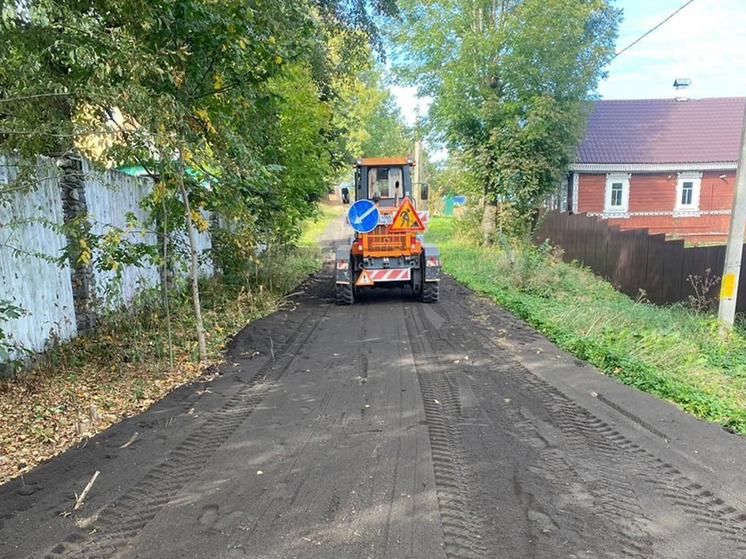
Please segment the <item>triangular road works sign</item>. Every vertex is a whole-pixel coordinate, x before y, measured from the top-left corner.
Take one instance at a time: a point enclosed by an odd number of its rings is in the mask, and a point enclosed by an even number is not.
[[[362,270],[362,271],[356,282],[355,286],[370,286],[375,285],[373,281],[366,270]]]
[[[393,218],[392,223],[389,227],[389,231],[394,232],[417,231],[425,231],[425,225],[415,209],[409,198],[404,198],[401,205]]]

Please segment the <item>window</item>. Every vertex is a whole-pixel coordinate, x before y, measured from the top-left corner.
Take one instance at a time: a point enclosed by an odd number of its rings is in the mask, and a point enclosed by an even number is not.
[[[604,211],[607,213],[627,213],[629,204],[629,175],[625,174],[608,174],[606,182],[606,187],[605,206]]]
[[[368,196],[372,198],[376,194],[382,198],[393,198],[397,195],[403,198],[402,177],[402,167],[374,167],[369,169],[368,180]],[[396,191],[397,185],[399,188],[398,194]]]
[[[699,207],[701,184],[701,173],[679,173],[677,183],[675,212],[699,212]]]
[[[681,206],[692,206],[692,199],[693,195],[694,185],[693,181],[685,181],[682,183],[682,187],[680,203]]]

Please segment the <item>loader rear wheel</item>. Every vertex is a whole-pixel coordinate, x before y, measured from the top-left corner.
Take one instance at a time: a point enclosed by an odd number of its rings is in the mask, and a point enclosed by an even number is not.
[[[439,289],[440,285],[439,282],[425,282],[422,288],[422,293],[421,298],[423,302],[428,303],[434,303],[439,301]]]
[[[422,291],[422,274],[420,269],[414,268],[411,272],[412,276],[411,285],[415,298],[421,297]]]
[[[336,305],[352,305],[354,301],[354,291],[352,286],[348,284],[336,284]]]

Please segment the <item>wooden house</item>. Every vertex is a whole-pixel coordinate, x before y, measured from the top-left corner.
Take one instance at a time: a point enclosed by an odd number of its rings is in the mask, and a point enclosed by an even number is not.
[[[576,213],[586,212],[626,229],[648,228],[651,233],[659,233],[693,242],[723,242],[727,237],[746,98],[719,98],[693,99],[680,98],[643,100],[595,100],[576,162],[569,170],[567,210]]]

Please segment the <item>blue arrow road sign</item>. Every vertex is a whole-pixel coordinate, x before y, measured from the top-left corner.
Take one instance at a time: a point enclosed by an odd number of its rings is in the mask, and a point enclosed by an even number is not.
[[[379,210],[371,200],[362,199],[353,203],[348,210],[348,219],[350,224],[355,231],[359,233],[367,233],[373,230],[378,223],[379,217]]]

